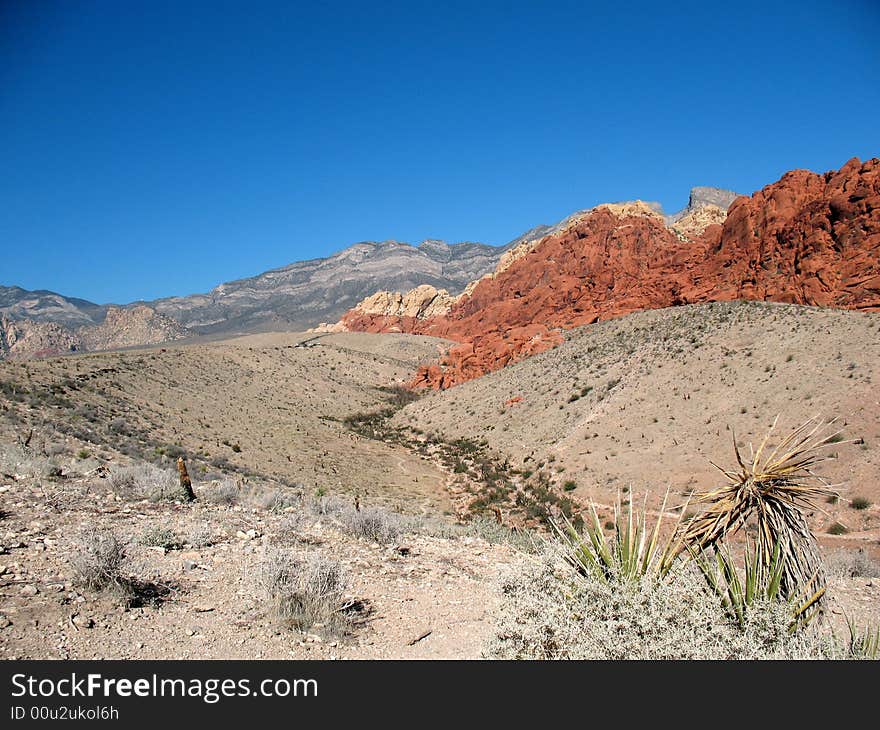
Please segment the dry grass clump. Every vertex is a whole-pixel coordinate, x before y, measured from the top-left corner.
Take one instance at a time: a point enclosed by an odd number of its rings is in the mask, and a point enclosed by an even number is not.
[[[212,529],[208,523],[195,526],[188,531],[185,536],[185,543],[195,549],[202,549],[217,544],[221,539],[216,530]]]
[[[114,531],[94,529],[85,530],[78,536],[71,548],[69,561],[73,572],[74,581],[79,585],[90,590],[116,590],[128,592],[128,581],[122,570],[127,559],[126,544]]]
[[[175,532],[171,529],[158,526],[152,526],[143,532],[138,540],[139,544],[149,547],[158,547],[168,551],[182,548],[183,542]]]
[[[278,488],[271,487],[267,488],[255,488],[248,495],[246,499],[246,503],[251,506],[264,510],[274,512],[280,512],[292,507],[297,508],[302,507],[302,497],[300,493],[288,488]]]
[[[124,499],[131,500],[147,499],[154,501],[182,499],[184,496],[180,486],[178,475],[176,470],[163,469],[147,462],[135,465],[115,467],[111,472],[108,479],[110,488]]]
[[[335,495],[316,495],[305,503],[307,508],[315,517],[325,517],[323,516],[335,517],[352,507],[352,502]]]
[[[292,507],[301,507],[303,502],[302,495],[298,490],[286,487],[281,488],[273,486],[249,484],[230,478],[226,478],[218,482],[207,485],[200,492],[200,497],[207,502],[220,505],[240,505],[275,512],[279,512]]]
[[[338,517],[341,524],[350,534],[360,538],[383,544],[393,543],[399,538],[405,527],[405,521],[401,516],[388,510],[376,507],[366,507],[359,510],[351,507],[342,512]]]
[[[276,539],[283,542],[288,542],[305,541],[304,531],[308,521],[304,511],[294,511],[286,514],[279,522],[276,528]]]
[[[872,578],[880,578],[880,563],[870,558],[862,547],[856,551],[841,549],[826,555],[824,562],[828,576],[835,578],[855,578],[859,577]]]
[[[534,534],[527,529],[513,528],[500,524],[494,519],[478,516],[469,520],[461,526],[460,533],[466,536],[480,538],[491,544],[504,544],[523,552],[535,552],[537,544]]]
[[[232,505],[237,503],[240,498],[241,486],[234,480],[230,478],[226,478],[216,484],[212,484],[204,488],[200,495],[203,500],[210,503],[221,505]]]
[[[0,449],[0,473],[23,476],[39,479],[44,478],[55,478],[61,475],[62,471],[61,467],[54,455],[46,455],[35,453],[34,449],[18,444],[1,444]]]
[[[391,543],[397,540],[401,534],[412,527],[413,521],[404,516],[385,508],[361,506],[358,502],[331,495],[324,495],[313,498],[308,504],[308,509],[317,517],[330,517],[340,528],[357,537],[384,544]]]
[[[299,630],[316,630],[326,635],[340,636],[350,631],[351,621],[348,612],[350,604],[345,602],[344,595],[348,582],[340,563],[318,553],[300,554],[287,550],[275,548],[265,553],[257,568],[257,582],[271,604],[278,619],[283,623]]]

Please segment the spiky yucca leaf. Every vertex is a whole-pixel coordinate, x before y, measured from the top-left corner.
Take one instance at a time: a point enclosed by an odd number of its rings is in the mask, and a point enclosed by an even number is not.
[[[833,488],[813,471],[814,467],[829,458],[820,451],[840,432],[827,433],[833,422],[826,424],[818,418],[811,419],[794,430],[766,455],[767,446],[779,417],[748,461],[744,459],[734,438],[734,448],[739,470],[729,470],[716,466],[729,481],[717,489],[697,495],[697,502],[707,505],[703,512],[687,522],[679,532],[676,546],[670,553],[670,562],[683,552],[699,554],[735,533],[751,518],[756,522],[758,547],[757,556],[766,571],[778,546],[781,567],[780,596],[790,600],[815,579],[823,587],[825,580],[817,543],[806,521],[804,510],[816,508],[816,499],[833,493]]]
[[[669,558],[674,546],[671,537],[661,546],[660,533],[668,499],[668,491],[652,529],[648,527],[648,512],[646,503],[637,514],[631,500],[623,511],[619,499],[615,507],[614,532],[609,538],[606,534],[593,502],[589,506],[589,518],[581,534],[564,515],[562,525],[552,524],[563,545],[565,557],[579,572],[596,577],[603,582],[616,581],[629,581],[653,574],[659,577],[666,573],[672,562]],[[683,509],[671,534],[675,534],[684,514]]]
[[[850,636],[848,649],[849,657],[856,659],[870,659],[875,660],[880,658],[880,626],[870,627],[860,631],[851,617],[847,616],[847,624]]]
[[[778,543],[774,546],[769,563],[763,560],[760,545],[747,544],[743,560],[743,577],[727,546],[716,545],[714,549],[714,561],[704,553],[691,555],[712,590],[719,596],[726,611],[741,626],[745,626],[748,610],[760,602],[773,602],[782,600],[781,587],[784,566],[781,547]],[[825,592],[825,587],[817,582],[815,575],[797,595],[785,599],[789,605],[791,616],[791,629],[808,624],[818,612],[818,605]]]

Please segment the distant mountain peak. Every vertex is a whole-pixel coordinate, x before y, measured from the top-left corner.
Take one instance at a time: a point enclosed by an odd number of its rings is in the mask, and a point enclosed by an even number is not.
[[[729,190],[707,186],[696,186],[690,189],[689,200],[687,206],[679,211],[666,217],[669,224],[674,223],[687,216],[703,208],[714,205],[726,213],[732,203],[740,194]]]

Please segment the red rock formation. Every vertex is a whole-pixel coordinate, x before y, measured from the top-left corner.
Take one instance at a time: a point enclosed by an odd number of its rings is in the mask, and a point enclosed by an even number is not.
[[[562,340],[561,330],[641,310],[691,303],[740,299],[763,300],[867,310],[880,309],[880,159],[863,163],[854,158],[838,171],[820,175],[802,170],[792,171],[752,196],[735,199],[723,225],[711,225],[693,241],[683,241],[657,217],[597,208],[565,231],[548,237],[498,275],[482,279],[468,296],[462,297],[446,315],[423,320],[363,314],[354,309],[342,318],[348,330],[410,332],[444,337],[463,343],[452,348],[441,363],[421,369],[414,384],[442,388],[468,380],[553,346]]]

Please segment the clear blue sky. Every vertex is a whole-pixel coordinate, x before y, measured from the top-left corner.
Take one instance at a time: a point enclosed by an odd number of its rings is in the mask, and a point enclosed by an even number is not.
[[[301,259],[324,256],[357,241],[394,239],[417,243],[426,237],[502,244],[536,224],[554,222],[572,211],[602,202],[642,197],[674,210],[683,206],[692,185],[715,185],[749,193],[796,167],[825,172],[850,158],[880,156],[880,2],[873,0],[714,3],[562,2],[243,2],[64,2],[0,0],[0,284],[50,289],[104,303],[189,293]]]

